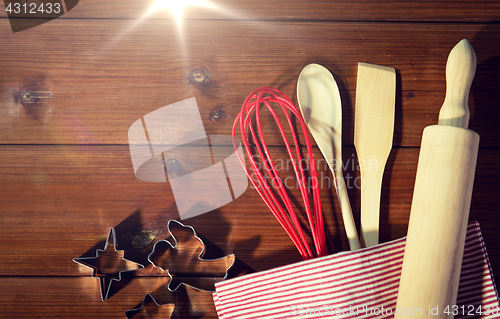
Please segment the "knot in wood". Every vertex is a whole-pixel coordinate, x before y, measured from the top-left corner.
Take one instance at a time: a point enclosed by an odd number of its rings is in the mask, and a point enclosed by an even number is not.
[[[22,105],[23,104],[33,103],[37,100],[38,96],[36,91],[28,90],[23,90],[19,92],[19,99]]]
[[[154,230],[141,230],[136,234],[132,240],[132,247],[135,249],[141,249],[147,246],[157,237],[158,231]]]
[[[211,80],[211,75],[209,71],[205,68],[204,67],[200,68],[197,68],[193,69],[189,75],[189,78],[190,82],[196,85],[200,85],[204,86],[208,84]]]
[[[209,118],[212,122],[216,122],[221,120],[224,114],[223,110],[220,108],[216,108],[212,110],[209,116]]]
[[[202,71],[198,69],[196,69],[192,71],[192,75],[193,79],[197,82],[205,82],[206,78]]]

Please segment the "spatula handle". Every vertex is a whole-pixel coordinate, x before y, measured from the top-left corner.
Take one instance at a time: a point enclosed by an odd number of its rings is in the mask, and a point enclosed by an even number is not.
[[[475,74],[477,60],[474,50],[469,42],[464,38],[452,49],[447,60],[446,71],[446,93],[445,100],[439,114],[439,125],[445,125],[468,128],[470,111],[468,105],[470,87]]]
[[[384,170],[383,166],[381,169],[364,169],[360,171],[361,183],[361,187],[367,189],[361,192],[361,224],[360,222],[361,230],[361,241],[365,247],[370,247],[379,244],[379,228],[380,212],[381,190]]]

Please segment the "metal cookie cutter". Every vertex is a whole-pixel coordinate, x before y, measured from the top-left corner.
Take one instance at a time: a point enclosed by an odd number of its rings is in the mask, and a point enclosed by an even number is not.
[[[198,290],[210,292],[214,291],[214,283],[226,279],[229,271],[234,264],[235,260],[234,254],[215,259],[202,259],[205,252],[205,246],[203,242],[197,235],[193,227],[184,225],[176,220],[170,220],[167,224],[167,228],[175,244],[173,244],[167,240],[161,240],[155,243],[152,251],[148,257],[148,261],[155,267],[167,272],[171,279],[168,284],[168,290],[174,292],[181,284]]]
[[[168,304],[162,305],[158,304],[151,294],[147,294],[141,304],[140,307],[125,311],[125,316],[129,319],[139,319],[162,318],[170,319],[174,310],[175,306],[174,304]]]
[[[116,233],[114,228],[110,228],[110,230],[105,244],[103,249],[97,249],[95,257],[88,257],[74,258],[73,261],[77,263],[93,269],[92,277],[98,278],[100,282],[101,301],[105,301],[108,297],[113,281],[120,281],[122,278],[122,273],[134,271],[144,267],[143,265],[123,258],[124,254],[124,250],[118,250],[117,247]]]

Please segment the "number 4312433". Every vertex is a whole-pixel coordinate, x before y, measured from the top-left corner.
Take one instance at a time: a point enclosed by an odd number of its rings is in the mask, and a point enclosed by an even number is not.
[[[458,315],[465,316],[484,315],[488,316],[489,315],[497,315],[500,310],[497,305],[491,306],[486,306],[482,307],[481,305],[476,306],[472,305],[464,305],[460,306],[455,305],[451,306],[446,306],[443,312],[448,315],[454,315],[454,316]]]
[[[24,3],[9,3],[6,8],[6,10],[10,15],[15,14],[59,14],[62,10],[61,3],[40,2],[40,4],[34,3],[30,3],[26,2]]]

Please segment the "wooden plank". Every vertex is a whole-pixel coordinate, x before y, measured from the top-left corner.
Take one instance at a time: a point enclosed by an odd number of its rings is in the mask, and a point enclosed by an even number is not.
[[[429,0],[417,1],[397,1],[393,0],[377,1],[358,0],[354,1],[339,0],[325,1],[314,1],[292,0],[273,2],[259,0],[250,2],[241,0],[232,1],[226,0],[210,0],[212,8],[191,6],[184,14],[185,19],[234,19],[257,20],[313,20],[360,21],[425,21],[448,22],[488,22],[497,21],[500,17],[500,4],[496,1],[485,1],[475,2],[459,0],[433,1]],[[138,2],[130,0],[124,1],[111,0],[105,4],[97,0],[80,0],[77,6],[62,18],[136,19],[143,18],[150,9],[154,1],[150,0]],[[152,19],[172,19],[172,14],[165,10],[148,16]],[[6,17],[6,11],[0,10],[0,17]]]
[[[152,245],[135,248],[130,241],[143,230],[154,230],[158,239],[167,237],[165,226],[169,219],[178,219],[177,209],[169,183],[148,183],[137,180],[133,173],[128,146],[77,146],[69,145],[25,146],[8,145],[0,147],[0,230],[2,234],[0,241],[0,276],[29,275],[43,276],[91,275],[89,269],[72,262],[72,258],[94,255],[96,249],[102,248],[110,227],[116,227],[120,249],[126,249],[128,257],[144,263]],[[235,272],[258,271],[298,261],[300,257],[282,229],[254,190],[249,186],[245,193],[233,202],[211,212],[181,221],[194,227],[207,244],[207,259],[235,253],[240,263]],[[381,242],[399,238],[406,234],[419,148],[396,148],[391,152],[383,184],[381,211]],[[470,220],[478,220],[483,228],[485,240],[494,270],[500,267],[499,239],[496,230],[499,226],[497,198],[499,193],[500,149],[480,149]],[[316,151],[324,213],[326,217],[328,245],[330,253],[349,250],[335,193],[327,187],[332,177]],[[359,173],[353,148],[345,148],[344,153],[345,176],[355,217],[359,221]],[[297,205],[301,202],[294,183],[287,186]],[[285,178],[292,166],[283,161],[279,169]],[[282,149],[273,148],[276,159],[286,159]]]
[[[101,301],[100,297],[98,280],[90,277],[20,277],[16,278],[3,276],[0,280],[0,295],[4,301],[1,307],[3,317],[14,318],[118,318],[125,318],[125,311],[139,307],[145,295],[149,293],[154,295],[159,303],[170,303],[176,305],[176,314],[181,318],[215,319],[217,317],[210,292],[197,291],[193,289],[180,287],[176,293],[169,292],[166,288],[167,279],[149,278],[136,278],[130,281],[105,302]]]
[[[12,34],[6,20],[0,20],[0,36],[2,43],[0,73],[0,142],[11,144],[127,144],[127,130],[140,117],[163,106],[195,96],[207,134],[230,134],[232,125],[243,101],[250,92],[262,86],[275,86],[295,100],[296,78],[306,64],[313,62],[324,64],[336,76],[343,102],[344,144],[352,145],[357,62],[362,61],[395,67],[398,73],[397,106],[394,146],[419,146],[423,127],[436,123],[439,109],[444,99],[445,87],[444,68],[449,51],[461,38],[468,38],[476,50],[478,58],[478,71],[472,87],[470,105],[472,113],[470,127],[481,135],[481,146],[500,146],[497,122],[500,114],[497,102],[499,63],[495,43],[499,43],[500,25],[454,24],[283,22],[193,21],[183,27],[182,37],[174,23],[167,21],[145,21],[135,24],[121,20],[58,20],[21,33]],[[190,74],[197,69],[205,73],[206,82],[197,83]],[[264,130],[271,132],[272,120],[266,120]],[[278,145],[282,143],[269,137],[268,143]],[[214,112],[219,115],[218,122],[210,120]]]

